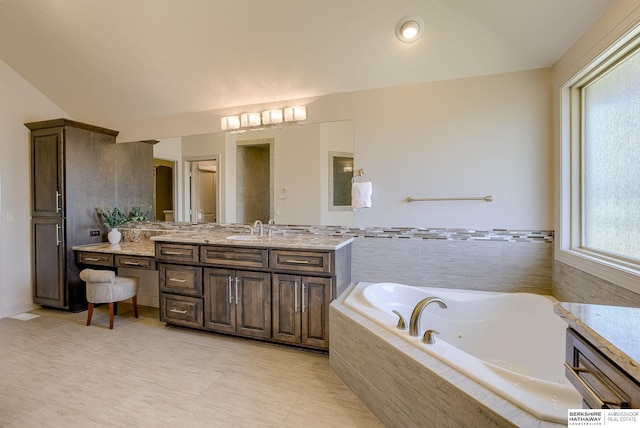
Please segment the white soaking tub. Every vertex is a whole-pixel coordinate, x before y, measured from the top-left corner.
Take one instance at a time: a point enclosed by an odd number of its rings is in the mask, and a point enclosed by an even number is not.
[[[564,377],[565,339],[566,323],[553,312],[553,305],[556,301],[553,297],[526,293],[504,293],[438,288],[417,287],[391,283],[360,283],[355,286],[344,300],[344,305],[363,315],[523,409],[541,420],[567,424],[567,409],[582,407],[580,395]],[[409,327],[412,310],[420,300],[431,296],[438,297],[447,304],[445,310],[435,303],[426,307],[422,313],[418,337],[410,336],[408,331],[396,328],[399,317],[392,310],[400,311]],[[428,329],[439,331],[434,344],[422,343],[422,333]]]

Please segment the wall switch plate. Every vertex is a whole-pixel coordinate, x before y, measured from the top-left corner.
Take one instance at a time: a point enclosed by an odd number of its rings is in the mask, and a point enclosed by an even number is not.
[[[98,230],[91,230],[90,232],[90,236],[100,236],[100,231]]]
[[[16,214],[13,212],[7,212],[6,217],[7,224],[8,223],[15,223],[16,221]]]

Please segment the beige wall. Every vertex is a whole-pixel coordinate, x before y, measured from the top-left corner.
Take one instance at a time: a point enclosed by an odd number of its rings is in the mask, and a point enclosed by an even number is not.
[[[0,278],[0,318],[18,313],[32,308],[31,273],[30,260],[31,256],[30,177],[30,142],[29,131],[23,123],[69,116],[0,60],[0,86],[2,93],[0,100]],[[7,213],[15,214],[15,222],[7,222]]]

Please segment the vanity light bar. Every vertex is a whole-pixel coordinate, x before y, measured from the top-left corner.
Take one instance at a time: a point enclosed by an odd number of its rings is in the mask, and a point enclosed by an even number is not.
[[[221,118],[221,127],[222,131],[233,131],[242,128],[251,128],[263,125],[274,125],[285,122],[295,122],[307,119],[306,106],[295,106],[282,109],[272,109],[264,111],[261,113],[254,113],[250,112],[232,116],[226,116]]]
[[[293,107],[288,107],[284,109],[284,120],[287,122],[305,120],[307,116],[306,115],[306,108],[303,106],[297,106]]]
[[[280,109],[273,109],[262,112],[262,125],[278,124],[283,122],[283,111]]]
[[[227,116],[221,118],[221,128],[223,131],[239,129],[240,127],[240,117],[238,116]]]

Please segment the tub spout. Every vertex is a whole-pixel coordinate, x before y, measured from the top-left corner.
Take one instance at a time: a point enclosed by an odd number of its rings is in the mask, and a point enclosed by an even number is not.
[[[428,297],[420,301],[415,307],[411,315],[409,326],[409,334],[412,336],[419,336],[420,334],[419,328],[420,320],[421,315],[424,309],[430,304],[435,302],[442,308],[447,308],[447,305],[439,298],[431,296],[433,297]]]

